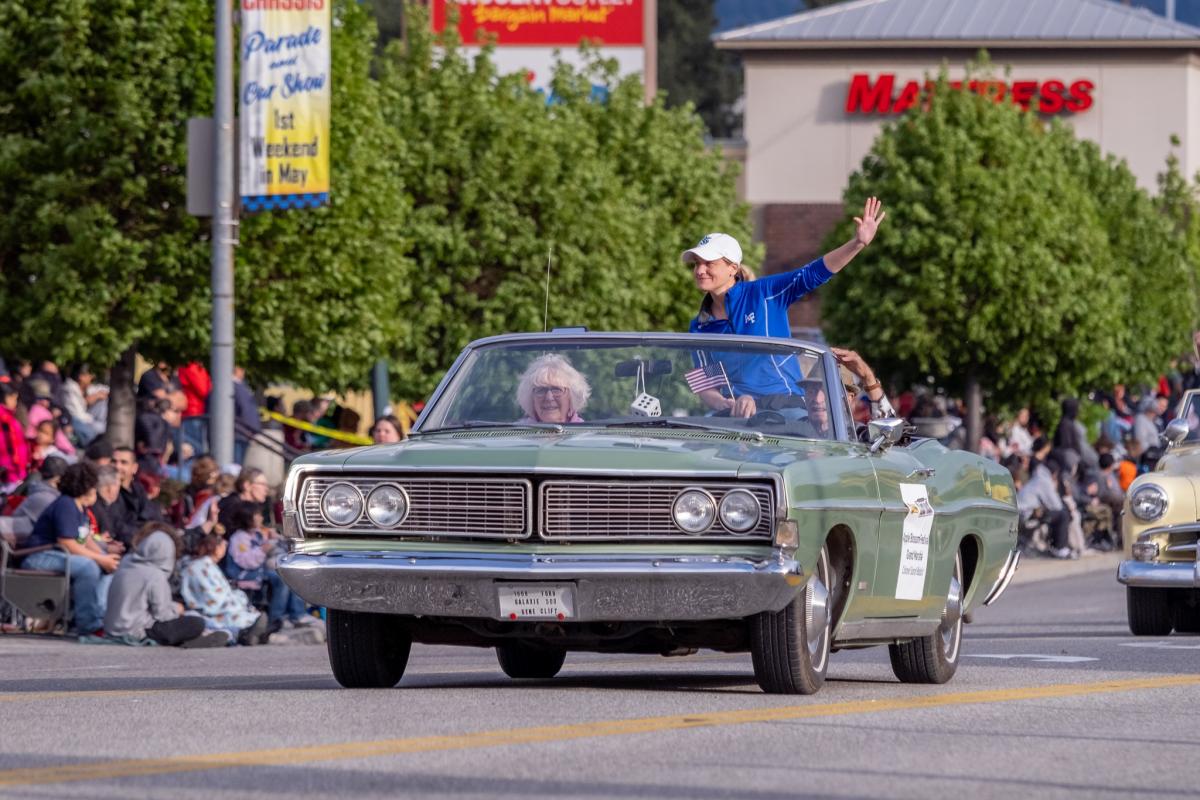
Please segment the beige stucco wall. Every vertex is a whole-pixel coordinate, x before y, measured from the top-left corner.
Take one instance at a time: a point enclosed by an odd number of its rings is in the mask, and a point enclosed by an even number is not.
[[[874,79],[882,72],[895,73],[897,86],[936,72],[944,59],[950,63],[952,79],[963,78],[963,64],[973,54],[930,51],[744,52],[746,104],[744,125],[747,144],[746,199],[753,204],[838,202],[849,175],[858,167],[882,125],[896,116],[880,114],[846,114],[845,105],[851,75],[865,72]],[[1058,115],[1073,125],[1079,135],[1098,142],[1103,151],[1125,159],[1143,187],[1153,190],[1168,153],[1172,133],[1181,139],[1180,157],[1189,175],[1200,168],[1200,64],[1195,56],[1175,51],[1059,51],[1029,50],[991,53],[998,70],[1011,69],[1005,80],[1091,80],[1095,85],[1092,107],[1079,113]]]

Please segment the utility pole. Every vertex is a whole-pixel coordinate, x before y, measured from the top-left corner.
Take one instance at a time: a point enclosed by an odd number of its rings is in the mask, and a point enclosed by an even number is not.
[[[209,403],[209,440],[211,454],[220,466],[230,463],[234,454],[233,397],[233,357],[234,335],[233,281],[236,221],[234,203],[234,120],[232,0],[215,0],[215,82],[214,193],[213,197],[211,277],[212,300],[211,366],[212,390]]]

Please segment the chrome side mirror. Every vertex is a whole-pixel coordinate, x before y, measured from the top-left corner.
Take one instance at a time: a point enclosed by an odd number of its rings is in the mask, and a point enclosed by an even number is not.
[[[897,443],[905,432],[906,422],[899,418],[884,418],[876,420],[871,420],[868,424],[868,438],[871,443],[869,448],[871,453],[877,452],[882,448],[891,446]]]
[[[1187,437],[1190,431],[1189,425],[1186,419],[1178,418],[1168,423],[1162,437],[1166,442],[1167,446],[1177,445]]]

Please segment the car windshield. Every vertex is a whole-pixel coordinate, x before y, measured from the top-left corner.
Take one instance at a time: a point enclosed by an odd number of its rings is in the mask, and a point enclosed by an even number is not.
[[[1187,420],[1189,427],[1189,432],[1184,441],[1190,443],[1200,443],[1200,392],[1191,392],[1186,397],[1178,418]]]
[[[593,339],[525,339],[486,345],[472,351],[459,367],[420,425],[420,434],[449,429],[519,426],[662,427],[738,430],[821,439],[837,438],[821,351],[799,345],[718,340],[723,337],[668,338],[599,338]]]

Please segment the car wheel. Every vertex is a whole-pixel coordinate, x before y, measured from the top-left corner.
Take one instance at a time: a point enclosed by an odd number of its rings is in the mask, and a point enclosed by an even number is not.
[[[889,645],[889,654],[894,674],[903,683],[943,684],[950,680],[956,672],[960,654],[963,620],[963,570],[961,552],[955,556],[954,570],[938,630],[932,635],[897,644]]]
[[[411,637],[399,626],[397,618],[391,615],[327,609],[327,645],[330,662],[335,679],[345,688],[392,688],[399,682],[405,670],[411,647]]]
[[[1190,606],[1184,603],[1177,603],[1173,608],[1175,632],[1191,634],[1200,633],[1200,605]]]
[[[561,669],[565,661],[566,650],[532,643],[520,640],[508,640],[496,646],[497,658],[501,668],[509,677],[519,679],[547,679],[555,677]]]
[[[1129,586],[1127,590],[1127,608],[1129,629],[1135,636],[1164,636],[1170,634],[1174,626],[1173,624],[1169,590]]]
[[[824,546],[819,555],[814,573],[803,591],[780,612],[762,612],[751,619],[751,651],[756,680],[764,692],[778,694],[814,694],[825,682],[831,645],[832,605],[829,591],[830,573],[828,553]]]

